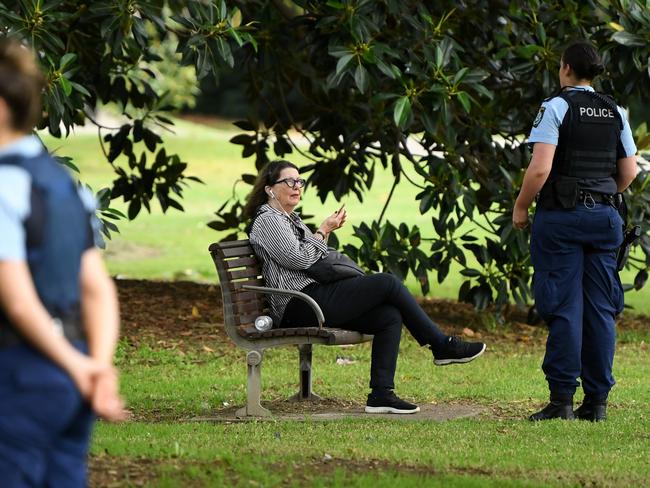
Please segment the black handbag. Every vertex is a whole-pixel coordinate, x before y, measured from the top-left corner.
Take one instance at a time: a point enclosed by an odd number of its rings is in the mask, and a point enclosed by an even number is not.
[[[355,277],[365,275],[365,273],[352,259],[336,250],[329,248],[326,256],[322,258],[305,270],[306,274],[318,282],[324,284]]]

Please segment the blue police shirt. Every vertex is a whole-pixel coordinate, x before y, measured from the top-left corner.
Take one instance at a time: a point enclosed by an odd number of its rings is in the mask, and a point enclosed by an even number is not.
[[[31,196],[31,175],[24,169],[17,166],[0,164],[0,231],[2,235],[0,242],[0,261],[25,261],[27,257],[26,236],[24,224],[31,212],[30,204]],[[34,136],[26,136],[0,149],[0,158],[7,156],[21,156],[27,158],[37,157],[43,151],[43,147],[39,139]],[[96,207],[94,197],[88,189],[79,187],[80,198],[91,217],[91,226],[93,230],[93,240],[95,245],[100,245],[101,239],[99,232],[100,225],[94,213]]]

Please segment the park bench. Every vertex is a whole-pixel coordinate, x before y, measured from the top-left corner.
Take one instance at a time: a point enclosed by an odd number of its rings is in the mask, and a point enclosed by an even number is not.
[[[371,340],[372,336],[346,330],[324,327],[325,319],[319,306],[312,298],[302,292],[265,287],[261,271],[261,267],[248,240],[213,243],[209,248],[219,278],[223,300],[224,321],[226,333],[236,345],[248,351],[246,358],[248,374],[247,379],[247,405],[236,412],[236,417],[253,416],[270,416],[271,412],[260,405],[261,391],[261,367],[265,349],[282,346],[297,345],[299,352],[299,391],[291,400],[315,400],[320,398],[312,392],[312,344],[332,345],[355,344]],[[262,332],[254,327],[255,318],[264,315],[268,315],[269,311],[265,296],[274,293],[289,295],[303,300],[311,306],[318,320],[319,327],[283,328],[275,328]]]

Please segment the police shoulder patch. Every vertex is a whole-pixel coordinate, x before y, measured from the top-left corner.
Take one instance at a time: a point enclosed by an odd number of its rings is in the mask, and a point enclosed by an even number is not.
[[[538,127],[544,115],[545,109],[545,108],[543,105],[539,110],[536,117],[535,118],[533,123],[533,127]]]

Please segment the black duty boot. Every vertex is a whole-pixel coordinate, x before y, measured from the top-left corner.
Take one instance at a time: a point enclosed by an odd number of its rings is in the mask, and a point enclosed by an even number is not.
[[[573,405],[573,397],[571,396],[557,395],[551,394],[550,403],[540,411],[528,417],[530,421],[537,421],[554,419],[556,418],[568,420],[574,420]]]
[[[574,411],[575,418],[582,420],[586,420],[594,422],[605,421],[607,418],[607,400],[591,400],[586,397],[581,406]]]

